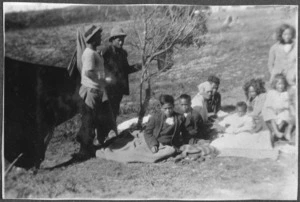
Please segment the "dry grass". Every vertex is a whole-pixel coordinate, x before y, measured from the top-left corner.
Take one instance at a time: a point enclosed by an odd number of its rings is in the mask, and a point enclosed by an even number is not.
[[[281,157],[279,161],[266,160],[255,160],[243,158],[229,158],[221,157],[200,163],[192,162],[186,165],[178,164],[168,161],[155,164],[124,164],[98,159],[92,159],[85,162],[52,170],[41,170],[36,176],[27,171],[13,169],[5,181],[5,196],[9,198],[55,198],[142,199],[168,198],[181,199],[290,199],[296,196],[297,170],[297,163],[293,157]],[[197,90],[197,85],[205,80],[209,74],[217,74],[221,79],[220,91],[223,97],[222,104],[229,105],[245,99],[241,86],[246,80],[256,77],[268,78],[267,67],[267,59],[269,48],[274,42],[271,35],[276,26],[284,22],[295,24],[294,18],[285,18],[283,13],[277,11],[257,9],[231,13],[237,16],[244,25],[237,25],[227,30],[219,30],[221,22],[218,18],[224,19],[228,13],[221,13],[217,16],[212,16],[209,25],[208,44],[201,49],[191,48],[177,51],[175,57],[175,65],[172,70],[162,74],[153,80],[153,88],[156,95],[162,93],[171,93],[176,97],[183,93],[188,93],[193,96]],[[66,161],[79,147],[74,138],[80,125],[79,116],[58,127],[47,151],[42,167],[50,167]],[[130,76],[131,95],[124,98],[124,102],[130,102],[134,105],[124,105],[122,115],[118,118],[119,122],[135,115],[138,108],[134,108],[138,100],[137,86],[139,73]],[[67,26],[68,27],[50,28],[41,32],[51,34],[51,30],[57,29],[63,38],[70,46],[68,50],[73,50],[74,43],[68,43],[75,40],[74,31],[77,25]],[[14,56],[18,53],[11,48],[11,43],[14,37],[18,40],[40,30],[25,30],[21,32],[6,33],[6,54]],[[130,61],[137,62],[137,54],[130,52]],[[61,44],[52,45],[58,51]],[[113,25],[103,24],[108,29]],[[69,58],[68,53],[64,53],[65,58]],[[65,59],[61,64],[65,67]],[[32,41],[34,47],[37,42]],[[151,107],[155,107],[155,101]]]

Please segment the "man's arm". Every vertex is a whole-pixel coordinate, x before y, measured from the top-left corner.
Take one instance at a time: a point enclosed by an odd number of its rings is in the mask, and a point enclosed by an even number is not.
[[[129,65],[128,60],[128,55],[126,51],[124,49],[124,54],[126,58],[125,60],[127,69],[126,70],[127,74],[130,74],[141,70],[142,69],[142,65],[143,64],[137,63],[133,65]]]
[[[194,125],[193,130],[190,130],[189,133],[192,137],[193,136],[200,135],[201,128],[203,124],[203,120],[200,114],[196,113],[198,114],[196,114],[193,116],[194,120]]]

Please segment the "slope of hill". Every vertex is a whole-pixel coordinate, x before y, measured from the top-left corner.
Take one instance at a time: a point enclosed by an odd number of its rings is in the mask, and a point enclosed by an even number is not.
[[[101,22],[107,22],[123,20],[128,20],[130,17],[126,6],[112,6],[88,5],[86,6],[72,6],[64,8],[37,11],[19,12],[7,13],[5,16],[5,31],[24,29],[29,28],[41,28],[58,26],[82,23]]]

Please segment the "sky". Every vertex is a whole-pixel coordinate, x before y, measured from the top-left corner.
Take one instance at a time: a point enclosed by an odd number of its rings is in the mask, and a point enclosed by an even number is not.
[[[56,8],[60,8],[73,5],[75,4],[70,4],[52,3],[27,3],[21,2],[23,3],[17,2],[3,2],[3,7],[4,13],[15,12],[26,11],[35,10],[39,10]]]
[[[39,3],[13,2],[5,2],[4,1],[3,6],[4,13],[15,12],[27,11],[34,10],[40,10],[57,8],[61,8],[74,5],[81,5],[79,4],[70,4],[64,3],[66,4],[60,3]],[[216,9],[221,6],[212,6]]]

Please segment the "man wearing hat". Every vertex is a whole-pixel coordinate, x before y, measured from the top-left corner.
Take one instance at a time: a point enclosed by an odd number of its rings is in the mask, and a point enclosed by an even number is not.
[[[105,75],[111,78],[111,83],[106,86],[108,96],[115,118],[118,116],[120,108],[120,103],[122,99],[123,95],[129,95],[129,84],[128,75],[141,69],[141,64],[129,65],[127,57],[128,56],[127,52],[123,48],[124,41],[126,34],[121,27],[114,27],[111,31],[109,41],[110,45],[106,47],[101,51],[101,55],[102,55],[104,59]]]
[[[80,160],[84,160],[94,156],[95,154],[95,150],[93,145],[93,141],[96,133],[98,136],[99,143],[103,143],[105,138],[109,131],[108,124],[102,119],[112,119],[114,123],[112,112],[110,113],[112,118],[106,117],[109,113],[108,100],[105,88],[106,83],[103,58],[100,56],[95,48],[101,44],[101,38],[102,28],[93,25],[88,27],[84,31],[84,38],[86,43],[86,47],[83,52],[81,59],[82,63],[81,76],[81,86],[79,92],[80,97],[84,100],[84,105],[82,111],[82,124],[80,129],[77,135],[77,140],[80,144],[80,151],[73,156]],[[102,117],[105,115],[105,118]]]

